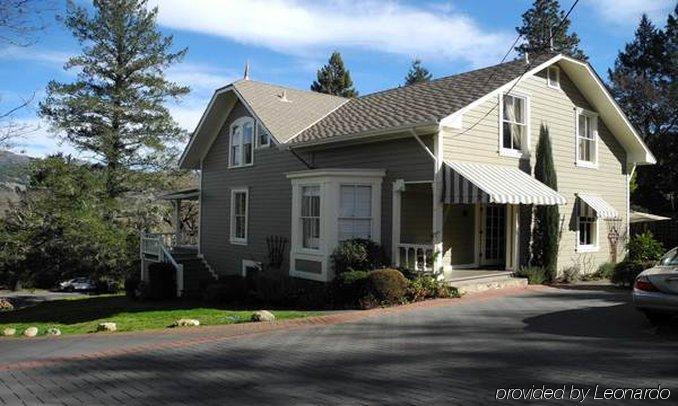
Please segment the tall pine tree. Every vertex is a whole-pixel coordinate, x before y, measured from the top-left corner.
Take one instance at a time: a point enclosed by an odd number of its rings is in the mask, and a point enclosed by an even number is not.
[[[79,150],[92,154],[101,161],[105,168],[105,183],[106,195],[111,198],[119,196],[130,186],[125,184],[133,172],[129,169],[145,169],[165,162],[168,146],[184,138],[184,133],[172,118],[165,104],[168,100],[187,94],[189,89],[167,80],[164,73],[168,67],[182,60],[187,50],[173,51],[173,37],[161,35],[156,25],[157,9],[148,10],[146,0],[93,0],[94,14],[90,15],[87,8],[70,4],[65,24],[82,46],[81,54],[70,59],[64,67],[69,70],[74,69],[78,72],[76,81],[69,83],[50,82],[47,88],[47,97],[40,105],[40,114],[48,119],[61,136]]]
[[[515,48],[521,57],[526,53],[538,54],[551,52],[551,36],[553,36],[553,50],[582,60],[589,59],[579,47],[579,39],[576,33],[568,33],[571,23],[569,18],[565,18],[565,12],[561,9],[558,0],[535,0],[531,8],[522,14],[522,26],[516,27],[516,31],[523,36],[524,42]]]
[[[405,85],[411,85],[417,83],[430,81],[432,79],[432,75],[426,68],[422,66],[420,58],[413,60],[410,68],[405,78]]]
[[[345,68],[344,63],[339,52],[334,51],[329,59],[328,63],[318,70],[317,75],[317,80],[312,83],[311,88],[312,91],[334,95],[344,97],[358,97],[358,92],[353,88],[353,83],[350,76],[350,72]]]
[[[663,30],[659,29],[644,15],[641,19],[633,40],[619,53],[613,69],[608,71],[611,93],[654,154],[658,161],[656,165],[639,167],[636,172],[636,187],[631,196],[632,203],[646,210],[663,213],[678,212],[678,136],[676,78],[678,58],[678,32],[676,24],[677,9],[668,16],[667,27]]]
[[[555,279],[557,275],[558,242],[560,233],[559,226],[559,210],[557,205],[537,205],[535,211],[532,244],[533,265],[544,267],[551,280]],[[536,154],[534,173],[536,179],[553,189],[557,191],[557,178],[554,165],[550,137],[548,128],[542,124],[540,128],[540,134]]]

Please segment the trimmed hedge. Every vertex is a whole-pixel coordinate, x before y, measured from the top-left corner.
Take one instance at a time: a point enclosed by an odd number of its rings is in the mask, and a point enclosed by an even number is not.
[[[409,282],[401,272],[395,269],[379,269],[369,273],[367,277],[366,292],[360,301],[361,307],[368,308],[384,305],[389,305],[400,304],[406,302],[406,295]]]

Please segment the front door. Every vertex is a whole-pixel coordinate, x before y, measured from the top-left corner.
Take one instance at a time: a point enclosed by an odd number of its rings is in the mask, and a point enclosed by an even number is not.
[[[494,266],[503,265],[505,261],[506,233],[506,205],[489,204],[481,206],[480,235],[480,266]]]

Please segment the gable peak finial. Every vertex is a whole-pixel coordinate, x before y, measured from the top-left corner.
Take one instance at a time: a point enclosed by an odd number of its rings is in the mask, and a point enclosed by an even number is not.
[[[244,71],[243,79],[245,80],[249,80],[250,78],[250,67],[249,60],[246,60]]]

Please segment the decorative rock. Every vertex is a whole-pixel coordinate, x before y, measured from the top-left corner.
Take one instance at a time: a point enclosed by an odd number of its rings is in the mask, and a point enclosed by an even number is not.
[[[23,335],[27,337],[35,337],[38,333],[38,328],[36,327],[29,327],[23,331]]]
[[[59,336],[61,335],[61,331],[57,328],[51,328],[47,329],[45,334],[49,336]]]
[[[117,330],[117,328],[116,323],[110,322],[106,322],[98,324],[97,329],[98,332],[104,331],[105,332],[113,332]]]
[[[5,336],[14,336],[16,333],[16,329],[14,328],[5,328],[3,331],[2,335]]]
[[[180,319],[175,321],[174,321],[171,326],[172,327],[196,327],[200,325],[200,324],[199,320],[195,319]]]
[[[258,322],[264,321],[265,322],[271,322],[275,320],[275,318],[274,314],[269,311],[265,310],[260,310],[262,311],[257,311],[252,314],[251,317],[251,321]]]
[[[0,298],[0,312],[10,311],[14,310],[14,307],[10,300],[6,298]]]

